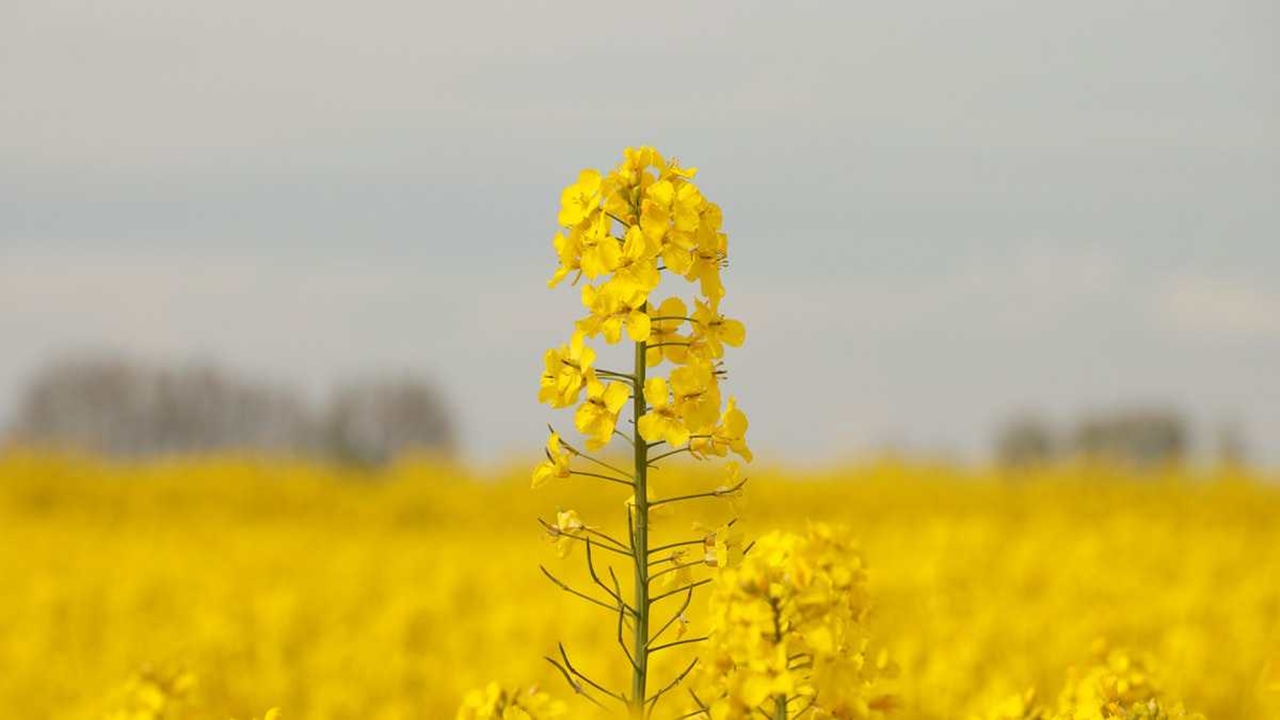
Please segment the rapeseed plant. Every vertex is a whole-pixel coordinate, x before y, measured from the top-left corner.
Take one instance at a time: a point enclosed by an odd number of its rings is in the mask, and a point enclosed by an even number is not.
[[[720,207],[705,198],[694,182],[696,168],[686,168],[649,147],[626,149],[622,162],[607,174],[587,168],[563,191],[558,219],[563,228],[552,240],[560,264],[547,285],[553,287],[572,275],[572,283],[585,279],[580,293],[587,315],[576,322],[568,343],[546,351],[538,399],[554,408],[576,407],[573,424],[585,441],[581,451],[552,428],[543,461],[532,472],[533,489],[577,475],[630,489],[625,505],[627,534],[621,539],[583,521],[575,511],[560,511],[555,521],[542,523],[562,556],[575,543],[583,545],[594,591],[573,588],[544,567],[542,572],[560,588],[615,615],[616,641],[632,675],[629,689],[604,687],[573,662],[563,643],[549,660],[577,694],[602,708],[608,700],[622,704],[634,718],[648,717],[660,699],[683,682],[699,660],[695,659],[656,689],[649,668],[654,654],[706,638],[681,638],[694,591],[711,580],[692,576],[696,568],[721,568],[740,551],[741,538],[729,527],[663,544],[654,543],[652,520],[672,503],[737,496],[746,481],[737,479],[737,464],[728,466],[729,482],[708,491],[659,496],[648,477],[658,462],[685,453],[702,460],[733,454],[751,460],[745,437],[748,421],[731,396],[725,404],[722,391],[725,346],[740,346],[745,338],[745,326],[720,311],[725,292],[719,273],[727,262],[728,243]],[[631,368],[605,369],[587,339],[598,339],[609,345],[621,343],[624,334],[634,346]],[[701,296],[693,299],[694,312],[680,296],[650,302],[664,274],[697,283]],[[607,553],[630,564],[629,595],[611,564],[605,564],[609,583],[596,567],[596,555]],[[625,468],[594,454],[618,439],[628,448],[631,462]],[[619,430],[620,418],[630,403],[629,430]],[[702,558],[688,557],[690,547],[709,547]],[[666,378],[651,372],[665,363],[673,367]],[[677,602],[680,608],[659,618],[658,612]],[[655,579],[672,586],[655,591]]]
[[[1187,711],[1182,702],[1171,700],[1158,684],[1149,657],[1123,649],[1111,649],[1103,639],[1094,643],[1092,659],[1086,666],[1069,668],[1066,682],[1053,709],[1038,703],[1035,688],[999,701],[980,717],[986,720],[1205,720],[1203,715]]]
[[[700,691],[690,691],[698,715],[719,720],[748,717],[758,712],[774,720],[800,717],[827,718],[866,718],[892,711],[896,701],[881,682],[897,672],[884,650],[872,650],[864,626],[870,606],[862,560],[843,528],[814,523],[804,534],[772,532],[758,539],[741,563],[718,574],[713,582],[709,608],[713,622]]]

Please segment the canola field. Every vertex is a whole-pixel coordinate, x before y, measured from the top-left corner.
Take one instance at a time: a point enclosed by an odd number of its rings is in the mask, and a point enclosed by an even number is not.
[[[567,717],[591,717],[544,658],[563,640],[580,666],[598,668],[602,681],[622,682],[611,625],[542,577],[540,564],[569,581],[583,578],[581,553],[562,559],[535,520],[570,504],[585,517],[615,517],[625,501],[579,478],[530,494],[526,468],[485,476],[427,462],[406,462],[375,473],[255,458],[194,458],[136,465],[12,453],[0,459],[0,706],[14,718],[252,718],[279,706],[285,718],[452,718],[468,692],[495,680],[511,687],[535,686],[566,702]],[[909,718],[1022,718],[1031,697],[1053,701],[1105,645],[1141,659],[1143,679],[1207,718],[1280,718],[1280,486],[1276,479],[1236,468],[1194,475],[1174,469],[1145,474],[1076,464],[1008,474],[883,460],[827,473],[755,466],[744,499],[698,507],[698,519],[736,517],[745,536],[822,521],[847,527],[867,565],[870,633],[896,670],[894,716]],[[695,466],[671,466],[663,475],[664,490],[711,487]],[[708,621],[704,599],[688,608],[693,635]],[[656,527],[687,531],[690,520],[677,514],[655,519]],[[692,645],[659,664],[667,673],[697,650]]]

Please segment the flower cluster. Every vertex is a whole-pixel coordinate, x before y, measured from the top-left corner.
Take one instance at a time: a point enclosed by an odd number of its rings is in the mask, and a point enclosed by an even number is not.
[[[1141,656],[1121,650],[1109,649],[1101,641],[1094,649],[1095,661],[1082,671],[1072,671],[1059,698],[1057,713],[1053,716],[1054,720],[1100,720],[1114,718],[1129,720],[1203,720],[1203,716],[1187,712],[1181,704],[1164,698],[1153,677],[1148,661]]]
[[[884,651],[871,655],[864,627],[869,601],[862,561],[843,529],[817,523],[804,534],[773,532],[754,542],[739,565],[721,571],[713,584],[709,610],[714,619],[701,694],[695,694],[703,714],[715,719],[748,717],[758,713],[769,717],[866,718],[892,710],[894,699],[879,682],[895,673]]]
[[[148,665],[133,674],[127,683],[120,687],[107,704],[108,708],[101,716],[102,720],[179,720],[204,714],[197,712],[200,708],[194,697],[198,682],[195,674],[176,668],[159,668]],[[262,720],[281,720],[282,714],[278,708],[271,708],[263,715]]]
[[[483,689],[473,690],[466,695],[456,714],[456,720],[551,720],[567,716],[566,705],[561,701],[552,699],[548,694],[535,686],[524,689],[507,689],[492,681]]]
[[[1082,669],[1072,668],[1054,710],[1037,704],[1035,689],[1002,700],[985,713],[984,720],[1203,720],[1203,715],[1187,712],[1182,703],[1169,700],[1158,688],[1148,660],[1125,650],[1109,649],[1105,642],[1095,642],[1092,662]]]
[[[147,666],[135,673],[126,684],[119,689],[117,696],[110,702],[111,708],[104,716],[106,720],[164,720],[176,717],[187,709],[197,684],[195,676],[188,672],[173,668],[162,668]]]
[[[639,435],[648,443],[664,442],[702,457],[733,452],[749,460],[751,455],[745,441],[747,419],[732,397],[723,405],[720,384],[725,346],[741,346],[746,336],[742,322],[723,316],[720,306],[725,293],[719,272],[727,261],[727,241],[720,207],[706,199],[693,181],[697,171],[666,160],[654,148],[626,149],[623,161],[607,175],[588,168],[562,194],[558,218],[563,228],[552,240],[560,263],[549,283],[553,287],[572,274],[574,283],[585,277],[580,297],[587,314],[577,322],[569,342],[546,352],[538,399],[557,409],[577,405],[574,422],[590,451],[606,445],[614,435],[622,409],[635,392],[642,393],[648,411],[636,419]],[[651,377],[635,388],[627,385],[631,374],[598,369],[596,351],[585,343],[588,338],[602,338],[606,344],[620,343],[624,333],[632,342],[643,343],[644,367],[654,367],[665,361],[676,365],[667,378]],[[651,299],[664,271],[697,283],[701,294],[690,305],[676,295],[655,303]],[[534,474],[535,486],[554,476],[564,477],[566,465],[551,456]]]

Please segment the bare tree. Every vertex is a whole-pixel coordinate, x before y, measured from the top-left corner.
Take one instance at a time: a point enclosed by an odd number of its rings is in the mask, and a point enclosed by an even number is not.
[[[1190,434],[1181,415],[1171,410],[1148,410],[1138,409],[1087,417],[1078,424],[1074,434],[1073,443],[1076,450],[1083,455],[1142,465],[1181,460],[1187,455]]]
[[[341,460],[365,464],[386,463],[405,451],[422,451],[447,455],[453,451],[454,433],[447,408],[435,388],[418,380],[403,378],[396,380],[370,380],[343,385],[333,394],[323,425],[323,443],[329,453]]]
[[[1248,446],[1243,429],[1239,423],[1234,421],[1228,421],[1222,423],[1217,430],[1215,437],[1217,460],[1222,465],[1243,465],[1247,463],[1249,457]]]
[[[50,364],[33,379],[22,396],[11,436],[16,444],[71,448],[117,457],[131,457],[237,449],[285,453],[317,453],[337,460],[367,464],[383,464],[406,450],[422,450],[446,455],[453,450],[454,437],[450,414],[436,389],[424,382],[408,379],[351,383],[339,389],[319,419],[297,394],[288,390],[235,378],[207,365],[173,369],[159,368],[109,356],[83,356]]]
[[[1057,447],[1052,430],[1045,421],[1035,415],[1022,415],[1007,422],[997,433],[995,450],[997,461],[1005,465],[1025,466],[1048,462],[1056,457]]]
[[[120,457],[242,449],[257,449],[275,452],[301,452],[312,446],[312,423],[305,404],[293,392],[231,378],[211,367],[195,366],[176,369],[160,369],[113,357],[85,356],[52,363],[34,378],[21,397],[13,433],[20,443],[77,449]]]

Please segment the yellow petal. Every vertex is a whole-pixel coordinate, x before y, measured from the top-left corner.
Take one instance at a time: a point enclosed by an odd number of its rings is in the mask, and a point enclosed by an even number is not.
[[[651,323],[650,319],[647,314],[637,311],[633,311],[628,315],[627,322],[627,327],[628,333],[632,340],[636,342],[644,342],[650,337]]]
[[[670,207],[675,195],[675,190],[670,181],[662,180],[651,185],[647,191],[647,197],[663,207]]]
[[[674,447],[682,447],[688,442],[691,434],[689,430],[683,423],[678,420],[674,420],[669,424],[665,434],[665,438],[670,445]]]
[[[666,380],[660,377],[655,377],[647,379],[644,388],[644,398],[649,405],[655,408],[661,408],[667,406],[670,398],[669,389]]]
[[[655,442],[662,436],[661,419],[658,415],[652,413],[648,413],[641,417],[637,424],[637,429],[642,438],[647,442]]]
[[[742,345],[745,339],[745,327],[742,322],[735,320],[725,319],[721,326],[721,337],[725,343],[735,347]]]
[[[626,403],[630,394],[627,386],[619,382],[611,382],[603,392],[603,401],[607,409],[612,413],[616,415]]]

